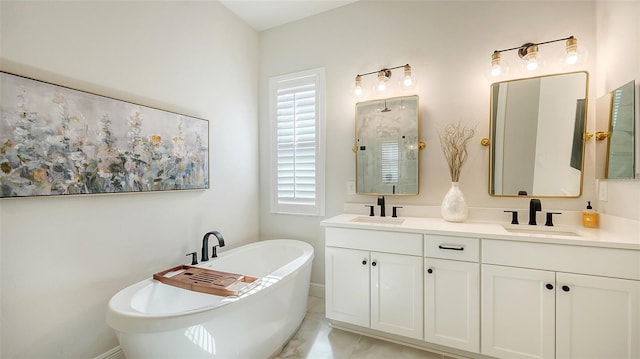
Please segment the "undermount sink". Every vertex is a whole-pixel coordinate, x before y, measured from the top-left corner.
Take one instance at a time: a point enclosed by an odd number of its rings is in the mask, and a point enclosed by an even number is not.
[[[506,225],[502,226],[509,232],[514,233],[531,234],[548,235],[563,236],[580,237],[579,233],[566,229],[562,228],[558,228],[549,226],[539,227],[524,225],[518,226],[512,225],[510,226]]]
[[[404,219],[401,218],[385,217],[363,216],[359,216],[354,218],[349,221],[354,222],[364,223],[387,224],[393,224],[398,225],[403,223]]]

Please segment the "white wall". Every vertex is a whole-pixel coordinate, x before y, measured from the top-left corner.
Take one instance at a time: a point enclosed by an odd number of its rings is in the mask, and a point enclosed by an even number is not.
[[[346,183],[355,179],[355,158],[351,151],[354,141],[354,100],[352,93],[355,74],[411,63],[418,81],[416,92],[420,96],[421,118],[421,140],[426,141],[428,147],[420,153],[420,195],[413,197],[389,197],[387,204],[397,203],[439,206],[450,185],[450,179],[437,134],[442,125],[459,119],[477,124],[477,134],[470,148],[470,157],[462,172],[461,187],[470,206],[515,209],[528,209],[528,199],[491,198],[488,194],[488,149],[479,144],[481,138],[489,135],[489,82],[484,76],[493,50],[518,46],[526,42],[539,42],[574,35],[582,45],[595,50],[595,3],[584,1],[523,2],[501,1],[485,2],[467,1],[370,1],[365,0],[309,18],[260,33],[260,133],[261,209],[260,224],[261,238],[290,237],[303,239],[314,245],[317,253],[311,281],[324,284],[323,230],[319,225],[321,218],[269,214],[269,124],[267,96],[267,81],[270,76],[324,66],[327,74],[326,217],[341,213],[345,202],[375,203],[373,196],[350,196],[346,194]],[[586,164],[584,195],[576,199],[543,199],[543,209],[582,209],[587,200],[593,200],[595,189],[593,160]],[[541,46],[540,52],[564,51],[564,42]],[[563,72],[559,68],[548,62],[547,73]],[[595,60],[591,58],[584,69],[593,72]],[[395,80],[400,72],[394,72]]]
[[[1,1],[0,5],[1,19],[2,70],[133,102],[207,119],[210,127],[210,190],[159,193],[1,200],[0,217],[2,358],[92,358],[116,346],[115,334],[105,323],[106,304],[113,294],[128,285],[175,264],[189,262],[184,254],[200,249],[202,236],[207,230],[219,230],[225,237],[228,248],[258,240],[258,162],[257,149],[258,34],[217,2],[19,2]]]
[[[640,62],[640,1],[607,1],[599,0],[597,4],[597,41],[598,45],[597,60],[597,94],[598,98],[635,79],[636,89],[636,177],[640,176],[640,125]],[[633,180],[603,180],[604,184],[608,187],[608,197],[606,201],[599,201],[596,208],[603,212],[617,216],[640,220],[640,177]]]

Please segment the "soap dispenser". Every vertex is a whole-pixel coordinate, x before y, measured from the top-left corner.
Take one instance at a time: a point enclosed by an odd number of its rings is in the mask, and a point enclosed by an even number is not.
[[[599,220],[598,213],[594,211],[589,201],[588,200],[588,204],[585,211],[584,211],[582,216],[583,226],[589,228],[597,228],[599,225]]]

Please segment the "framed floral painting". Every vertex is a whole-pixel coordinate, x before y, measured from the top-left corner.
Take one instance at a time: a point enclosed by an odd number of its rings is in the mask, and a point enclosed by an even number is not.
[[[201,189],[209,189],[209,166],[208,121],[77,90],[0,71],[0,198],[158,191]]]

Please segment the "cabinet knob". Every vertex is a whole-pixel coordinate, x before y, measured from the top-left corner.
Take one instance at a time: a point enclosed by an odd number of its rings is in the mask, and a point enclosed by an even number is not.
[[[371,265],[374,266],[378,265],[376,264],[378,263],[374,260],[375,261],[372,261]]]
[[[570,287],[566,285],[564,285],[563,284],[562,289],[564,292],[568,292],[570,291]]]
[[[362,265],[366,265],[367,264],[367,260],[365,259],[362,260]]]
[[[549,290],[551,290],[555,287],[551,284],[546,284],[546,288]]]
[[[427,273],[432,274],[433,273],[433,269],[432,268],[428,268],[427,271]]]

